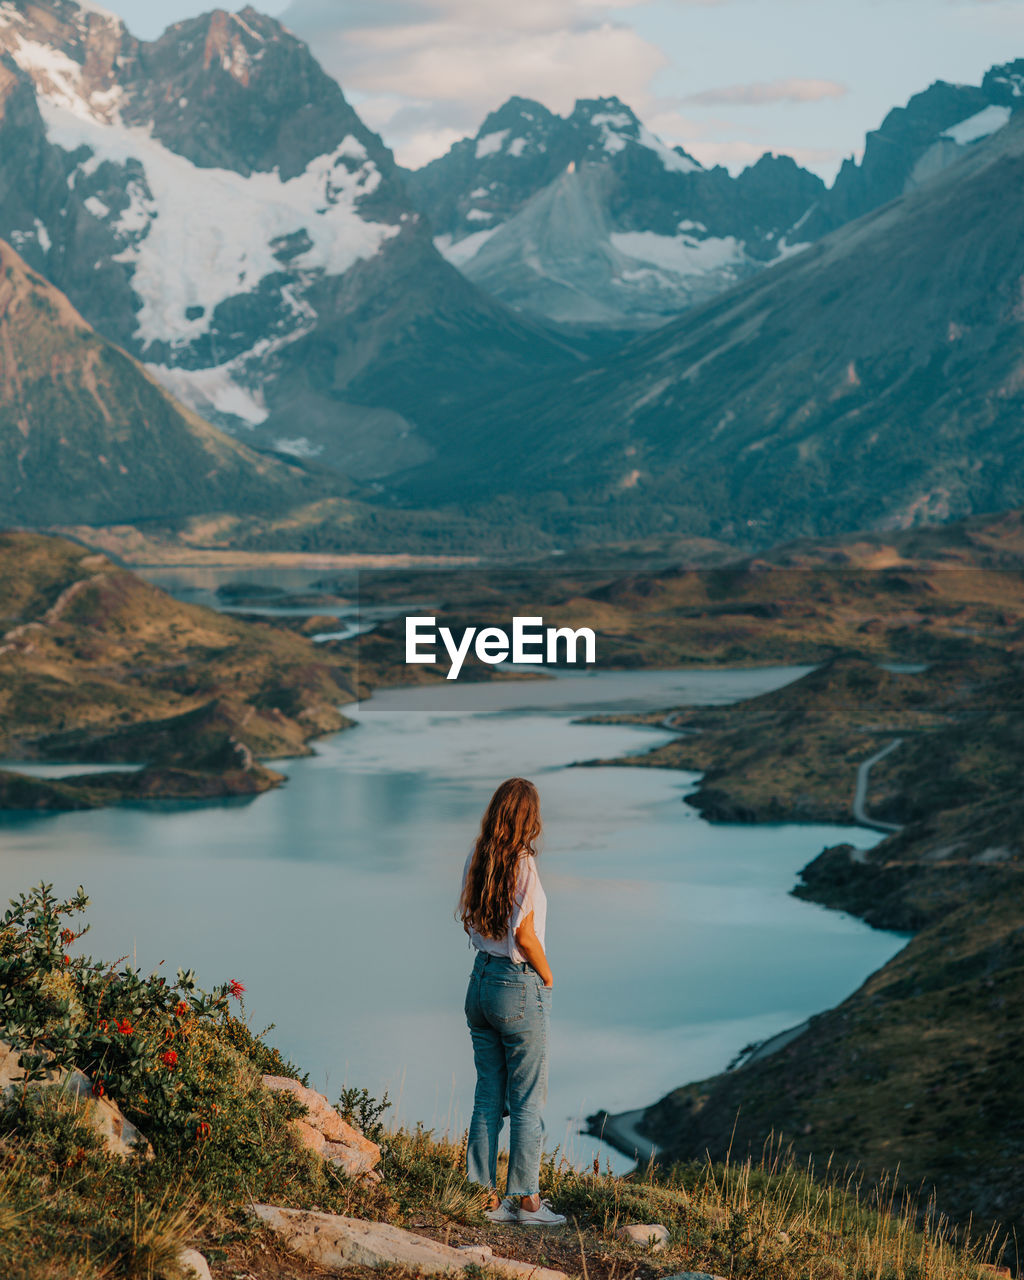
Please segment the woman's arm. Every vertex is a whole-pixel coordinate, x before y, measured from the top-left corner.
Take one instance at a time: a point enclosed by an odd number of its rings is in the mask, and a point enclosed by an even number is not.
[[[541,978],[545,986],[550,988],[553,984],[553,978],[544,949],[534,929],[534,913],[532,909],[514,932],[516,943],[522,953]]]

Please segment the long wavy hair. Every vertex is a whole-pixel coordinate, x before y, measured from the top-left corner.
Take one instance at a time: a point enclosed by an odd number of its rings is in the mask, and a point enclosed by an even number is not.
[[[461,921],[487,939],[500,939],[506,934],[514,903],[518,860],[523,853],[536,855],[535,843],[542,830],[538,792],[533,782],[515,776],[501,783],[495,791],[485,812],[459,903],[458,912]]]

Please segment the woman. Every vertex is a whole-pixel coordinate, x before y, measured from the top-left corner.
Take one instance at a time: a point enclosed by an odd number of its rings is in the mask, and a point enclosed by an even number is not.
[[[464,869],[458,913],[477,953],[467,992],[465,1010],[473,1044],[477,1080],[467,1154],[468,1178],[492,1191],[486,1215],[491,1221],[556,1226],[567,1221],[538,1195],[543,1129],[541,1113],[547,1095],[547,1046],[553,976],[544,951],[546,899],[536,868],[536,843],[541,831],[538,793],[532,782],[514,777],[498,786],[484,815],[480,833]],[[498,1142],[504,1113],[510,1115],[510,1147],[506,1196],[500,1202],[496,1191]],[[518,1211],[511,1197],[519,1196]]]

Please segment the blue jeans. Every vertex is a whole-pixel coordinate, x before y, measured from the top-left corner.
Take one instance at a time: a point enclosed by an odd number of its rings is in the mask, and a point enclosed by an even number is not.
[[[539,1192],[539,1172],[544,1128],[541,1113],[547,1097],[547,1053],[551,992],[530,966],[478,951],[467,990],[465,1011],[472,1039],[477,1076],[473,1113],[468,1136],[467,1173],[470,1180],[488,1188],[496,1188],[498,1144],[504,1114],[510,1114],[510,1149],[506,1195],[531,1196]]]

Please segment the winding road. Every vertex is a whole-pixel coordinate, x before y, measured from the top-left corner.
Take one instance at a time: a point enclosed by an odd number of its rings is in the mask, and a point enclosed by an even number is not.
[[[868,817],[865,806],[869,781],[869,775],[871,767],[901,745],[903,738],[896,737],[858,766],[855,793],[853,803],[853,812],[856,823],[887,833],[892,833],[902,829],[902,824],[890,823]],[[863,851],[857,850],[853,855],[856,861],[864,861]]]

